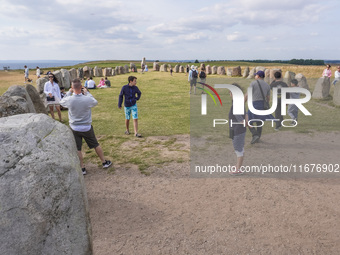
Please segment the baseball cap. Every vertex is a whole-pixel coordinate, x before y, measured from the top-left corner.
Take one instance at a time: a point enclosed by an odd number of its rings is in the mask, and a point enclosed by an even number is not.
[[[265,73],[264,72],[260,70],[261,71],[259,71],[254,75],[257,75],[262,78],[266,77],[265,76]]]

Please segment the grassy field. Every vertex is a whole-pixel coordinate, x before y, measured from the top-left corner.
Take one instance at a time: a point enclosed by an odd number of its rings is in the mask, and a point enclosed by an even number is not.
[[[176,138],[165,141],[148,141],[146,137],[157,136],[172,136],[190,133],[190,101],[191,99],[192,114],[200,114],[200,94],[189,96],[189,86],[186,75],[182,73],[174,73],[172,77],[168,73],[151,71],[143,74],[139,72],[134,74],[137,78],[137,84],[143,95],[138,103],[139,113],[139,131],[145,137],[141,139],[124,135],[125,128],[124,119],[124,109],[118,110],[118,97],[121,87],[127,83],[128,74],[110,77],[112,88],[92,90],[92,93],[99,103],[92,111],[93,125],[97,136],[104,150],[106,157],[112,160],[116,164],[136,164],[143,173],[148,174],[147,170],[149,166],[160,164],[175,160],[182,162],[182,158],[165,157],[160,154],[161,150],[181,151],[181,147],[175,146]],[[340,119],[335,117],[340,113],[339,107],[333,107],[331,98],[324,100],[312,100],[304,105],[312,114],[311,118],[299,112],[299,125],[292,130],[300,133],[319,131],[325,132],[339,130]],[[299,66],[283,65],[277,66],[262,64],[271,68],[281,68],[284,72],[288,70],[297,73],[303,73],[307,78],[311,91],[313,91],[316,81],[323,71],[324,66]],[[23,71],[17,70],[8,72],[0,71],[0,93],[2,94],[12,85],[24,85]],[[231,99],[226,91],[219,91],[224,104],[223,115],[227,120],[227,114],[231,103]],[[88,66],[111,67],[131,63],[122,61],[114,62],[107,61],[89,63]],[[225,78],[222,79],[229,84],[236,82],[246,90],[252,80],[240,78]],[[99,163],[93,150],[89,150],[85,145],[86,161]],[[208,111],[221,113],[221,109],[214,106],[212,100],[208,99]],[[264,128],[264,135],[275,131],[267,124]],[[63,111],[64,120],[68,119],[67,112]],[[99,83],[100,77],[94,77],[95,83]],[[218,127],[223,132],[227,132],[226,127]],[[215,79],[222,77],[215,75],[208,78]],[[206,131],[213,126],[207,123]],[[34,77],[34,69],[29,76]],[[293,129],[284,127],[283,131]],[[251,62],[251,66],[260,65]],[[331,87],[331,96],[335,88]],[[130,132],[133,128],[131,122]],[[148,67],[152,68],[152,62]],[[222,63],[214,63],[218,66]],[[58,70],[54,68],[48,70]],[[137,66],[141,64],[136,62]]]

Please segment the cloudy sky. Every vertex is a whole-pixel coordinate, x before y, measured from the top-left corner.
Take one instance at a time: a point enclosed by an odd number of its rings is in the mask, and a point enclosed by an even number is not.
[[[143,58],[164,60],[177,59],[223,60],[250,59],[290,59],[294,58],[333,59],[340,59],[338,46],[340,29],[339,28],[340,3],[336,0],[222,0],[189,0],[153,1],[149,0],[129,1],[105,0],[0,0],[0,60],[94,60],[119,59],[134,60]]]

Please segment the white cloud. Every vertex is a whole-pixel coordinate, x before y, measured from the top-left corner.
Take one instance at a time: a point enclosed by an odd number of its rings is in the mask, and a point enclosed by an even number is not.
[[[0,25],[1,47],[8,49],[0,57],[9,59],[11,55],[28,56],[26,52],[32,52],[32,56],[39,58],[47,58],[50,48],[61,58],[68,58],[87,59],[92,56],[97,59],[101,56],[111,54],[111,58],[128,56],[151,55],[158,59],[167,58],[198,58],[198,54],[212,59],[237,57],[247,51],[237,51],[230,46],[240,41],[243,48],[270,47],[274,50],[281,49],[284,45],[287,52],[289,47],[294,47],[291,51],[295,53],[294,45],[305,45],[306,49],[310,49],[322,39],[333,43],[331,25],[336,23],[336,11],[339,7],[339,2],[332,0],[326,0],[322,2],[315,0],[292,0],[278,1],[256,0],[223,0],[199,1],[195,3],[176,0],[170,2],[166,1],[155,2],[150,0],[139,1],[99,0],[0,0],[1,4],[0,15]],[[278,50],[277,54],[283,54],[286,59],[286,52]],[[330,44],[330,52],[335,51]],[[326,48],[319,53],[326,52]]]
[[[239,32],[235,32],[231,34],[228,34],[226,37],[228,41],[234,41],[239,42],[246,41],[248,40],[246,36],[239,33]]]

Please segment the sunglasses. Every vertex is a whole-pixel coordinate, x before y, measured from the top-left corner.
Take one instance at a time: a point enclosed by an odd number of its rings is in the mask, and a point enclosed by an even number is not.
[[[49,78],[53,78],[53,76],[49,76]]]

